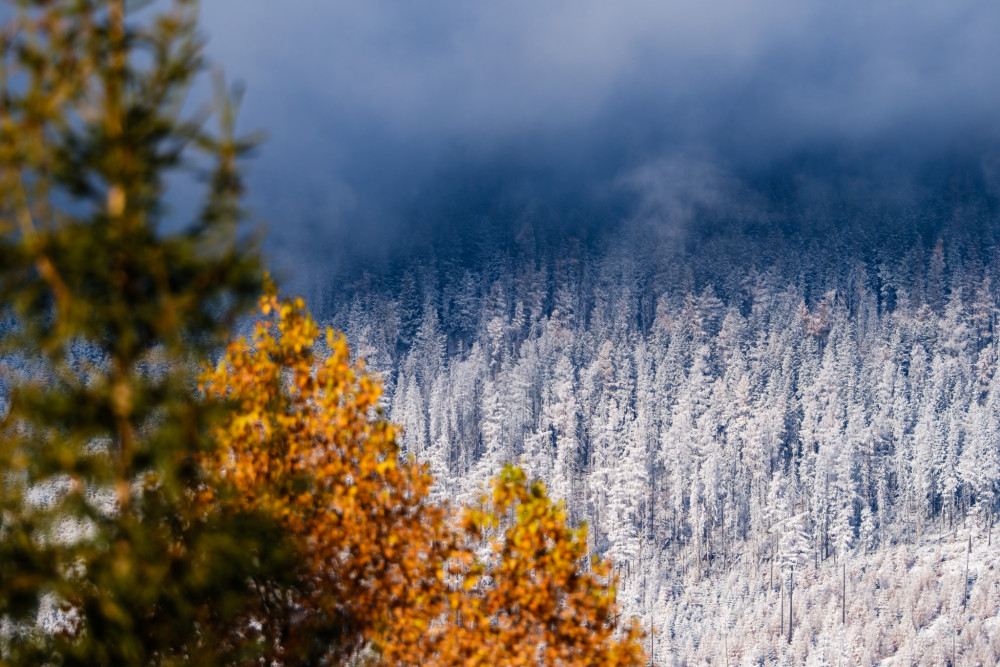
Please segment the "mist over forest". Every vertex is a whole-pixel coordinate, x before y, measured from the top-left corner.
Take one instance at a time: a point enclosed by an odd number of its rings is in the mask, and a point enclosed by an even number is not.
[[[987,198],[996,192],[1000,160],[995,28],[1000,10],[983,2],[815,4],[729,0],[711,5],[633,0],[611,7],[600,2],[472,6],[441,0],[417,8],[353,7],[310,0],[280,9],[260,0],[249,0],[237,16],[218,3],[202,10],[210,57],[247,86],[240,127],[269,133],[248,173],[249,208],[268,228],[268,250],[295,286],[335,281],[321,277],[348,264],[401,263],[409,253],[460,240],[485,226],[513,237],[529,217],[537,234],[585,235],[639,219],[660,236],[691,230],[697,210],[740,206],[742,217],[783,216],[786,235],[818,233],[814,225],[855,220],[851,227],[870,232],[872,218],[889,238],[935,235],[915,209],[930,201],[956,201],[976,189]],[[868,213],[852,217],[838,213],[845,205]]]

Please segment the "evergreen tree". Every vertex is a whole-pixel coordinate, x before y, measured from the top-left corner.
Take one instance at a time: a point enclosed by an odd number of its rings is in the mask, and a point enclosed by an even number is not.
[[[23,0],[4,34],[3,78],[0,82],[0,297],[14,318],[4,335],[5,350],[32,366],[13,387],[0,441],[0,522],[0,613],[10,625],[0,647],[3,662],[23,664],[215,664],[243,650],[244,628],[227,627],[246,596],[245,578],[264,567],[275,551],[268,521],[251,514],[222,514],[199,503],[203,481],[193,463],[202,451],[211,414],[195,395],[194,365],[218,347],[261,286],[258,252],[240,230],[242,185],[236,162],[253,144],[233,135],[238,100],[219,82],[216,111],[222,127],[218,137],[177,115],[187,90],[204,66],[194,0],[175,0],[160,15],[130,18],[124,0],[77,2]],[[199,218],[181,232],[163,232],[165,179],[195,146],[215,159]],[[59,612],[47,618],[43,609],[53,600]]]

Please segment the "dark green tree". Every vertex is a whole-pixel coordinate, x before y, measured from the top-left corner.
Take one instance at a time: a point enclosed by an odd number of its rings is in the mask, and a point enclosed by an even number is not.
[[[13,18],[3,34],[0,85],[0,301],[4,309],[3,364],[8,405],[0,429],[0,657],[7,664],[218,664],[252,658],[255,639],[250,628],[232,625],[251,590],[245,582],[280,565],[270,524],[259,516],[221,514],[207,501],[199,462],[213,414],[195,395],[197,364],[221,347],[236,319],[261,291],[262,277],[256,243],[240,230],[242,183],[236,161],[254,145],[233,135],[238,96],[218,83],[215,109],[222,130],[215,136],[203,129],[210,110],[189,120],[181,113],[187,91],[205,68],[195,0],[174,0],[158,12],[119,0],[22,0],[6,11]],[[180,168],[203,171],[208,195],[197,219],[181,231],[164,231],[166,177]]]

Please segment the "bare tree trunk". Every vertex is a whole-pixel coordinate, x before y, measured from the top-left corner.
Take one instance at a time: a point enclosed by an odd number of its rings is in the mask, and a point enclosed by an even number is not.
[[[793,599],[794,577],[794,566],[792,566],[790,573],[789,598],[789,617],[788,640],[789,645],[792,641],[793,621],[793,609],[792,605]]]
[[[780,609],[780,617],[779,640],[784,631],[784,597],[783,593],[780,589],[780,582],[779,584],[779,595],[781,608]]]
[[[967,606],[968,594],[969,564],[971,552],[972,539],[971,538],[971,530],[970,528],[968,539],[967,559],[965,571],[964,589],[963,598],[963,614],[965,611]]]
[[[773,549],[772,547],[769,562],[770,567],[769,584],[769,589],[773,591],[774,588],[773,583],[773,577],[774,555]]]
[[[701,582],[702,554],[702,531],[697,525],[697,515],[696,517],[696,525],[697,533],[695,538],[696,546],[696,555],[697,559],[696,564],[696,581]]]
[[[918,543],[921,537],[922,530],[921,519],[921,515],[920,510],[918,505],[915,514],[916,518],[917,538]]]

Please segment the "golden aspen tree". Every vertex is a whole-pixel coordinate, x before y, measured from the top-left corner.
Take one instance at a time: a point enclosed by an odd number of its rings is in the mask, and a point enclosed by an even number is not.
[[[479,505],[457,513],[430,501],[431,479],[426,467],[409,461],[398,448],[396,427],[383,420],[377,408],[381,385],[351,360],[345,338],[327,329],[323,336],[301,301],[280,301],[271,290],[261,301],[261,315],[252,340],[236,340],[219,363],[202,376],[202,388],[209,400],[230,406],[227,420],[216,429],[217,450],[204,461],[205,469],[218,475],[217,489],[231,488],[229,498],[206,498],[241,510],[266,511],[282,523],[286,538],[299,551],[294,587],[255,579],[260,603],[249,612],[277,662],[289,665],[367,657],[374,662],[393,665],[646,665],[638,627],[619,623],[610,564],[597,561],[587,570],[586,528],[568,528],[565,508],[550,501],[541,483],[528,484],[520,469],[506,469]]]
[[[272,291],[261,300],[261,319],[251,341],[239,340],[230,345],[222,362],[202,376],[202,388],[208,399],[230,405],[229,417],[215,430],[217,449],[204,463],[206,470],[219,476],[218,487],[232,489],[228,498],[217,501],[241,511],[265,511],[278,519],[301,556],[295,566],[297,585],[290,589],[266,580],[253,580],[259,603],[251,612],[275,658],[289,665],[343,659],[366,647],[398,610],[435,609],[439,603],[440,570],[448,553],[443,509],[427,501],[432,480],[425,467],[410,463],[399,453],[394,426],[377,418],[379,382],[352,364],[345,338],[327,329],[324,339],[302,302],[281,302]]]
[[[529,483],[521,469],[509,466],[493,481],[491,492],[475,507],[465,510],[458,537],[466,555],[482,554],[447,591],[448,616],[428,625],[428,631],[411,643],[401,642],[403,629],[385,643],[384,654],[389,664],[453,666],[466,665],[560,665],[568,667],[588,665],[635,666],[648,664],[642,648],[642,634],[634,621],[619,625],[614,585],[609,561],[594,561],[587,570],[586,527],[568,528],[565,508],[549,499],[542,482]],[[405,629],[408,620],[400,617],[399,624]]]

